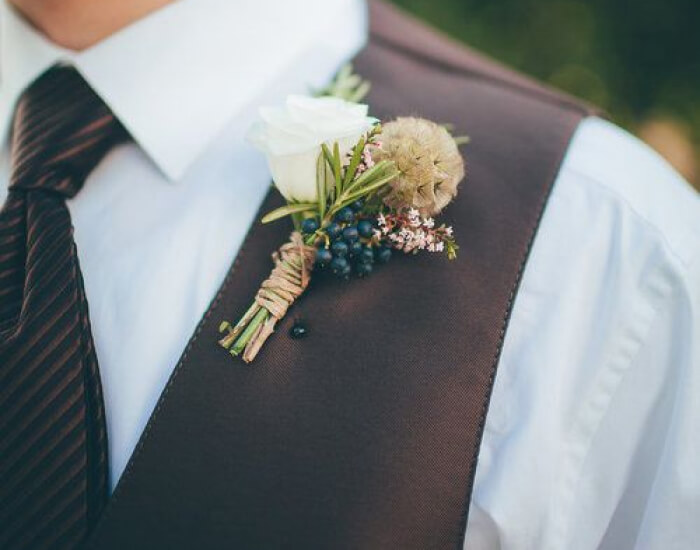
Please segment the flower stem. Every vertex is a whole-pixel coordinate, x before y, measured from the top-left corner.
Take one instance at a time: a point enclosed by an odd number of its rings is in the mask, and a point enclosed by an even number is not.
[[[220,324],[219,332],[227,334],[219,340],[219,344],[223,347],[228,350],[233,344],[249,322],[261,307],[254,301],[244,315],[235,326],[231,326],[229,322],[225,321]]]
[[[234,326],[227,321],[220,322],[219,331],[224,335],[218,343],[234,356],[241,355],[244,362],[249,363],[254,359],[265,342],[274,331],[276,323],[286,314],[288,308],[305,290],[309,282],[316,251],[312,244],[317,237],[318,232],[304,237],[298,232],[293,232],[289,241],[280,247],[273,256],[275,266],[270,275],[261,285],[252,304],[248,308],[243,316]]]
[[[269,313],[265,308],[260,308],[248,324],[243,332],[233,345],[230,351],[231,354],[237,356],[244,350],[247,344],[257,330],[259,326],[267,320]]]

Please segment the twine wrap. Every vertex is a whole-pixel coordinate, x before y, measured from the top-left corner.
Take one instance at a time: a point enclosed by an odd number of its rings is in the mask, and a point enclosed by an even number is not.
[[[304,243],[302,236],[299,232],[293,232],[288,242],[281,246],[272,256],[275,266],[270,275],[262,284],[256,295],[253,304],[234,328],[226,322],[222,323],[219,331],[228,333],[219,342],[225,349],[230,349],[247,328],[262,313],[267,313],[264,322],[260,322],[245,345],[242,356],[243,360],[248,363],[253,360],[269,336],[273,333],[276,323],[284,316],[291,305],[304,291],[308,285],[317,249]]]
[[[280,247],[272,256],[275,266],[270,275],[262,284],[256,295],[255,300],[257,304],[269,311],[272,316],[278,320],[284,317],[289,307],[306,288],[310,280],[310,273],[315,257],[315,248],[304,244],[302,236],[299,232],[293,232],[289,241]]]

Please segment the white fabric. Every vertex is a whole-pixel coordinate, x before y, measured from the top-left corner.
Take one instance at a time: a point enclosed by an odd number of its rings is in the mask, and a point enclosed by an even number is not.
[[[481,449],[466,544],[470,550],[682,549],[693,548],[700,537],[700,405],[700,200],[687,184],[653,152],[611,123],[589,118],[578,128],[556,182],[514,305]],[[91,312],[92,326],[103,380],[109,437],[112,485],[117,482],[170,373],[231,262],[269,185],[263,156],[244,143],[243,136],[260,104],[273,104],[309,85],[319,86],[362,45],[367,32],[362,0],[357,0],[265,0],[181,0],[78,55],[50,45],[0,2],[0,127],[6,129],[16,97],[29,81],[58,59],[74,64],[132,132],[138,144],[123,146],[111,153],[90,177],[82,192],[69,203]],[[0,202],[4,199],[9,172],[6,134],[0,150]],[[327,20],[343,20],[342,32],[327,24]]]

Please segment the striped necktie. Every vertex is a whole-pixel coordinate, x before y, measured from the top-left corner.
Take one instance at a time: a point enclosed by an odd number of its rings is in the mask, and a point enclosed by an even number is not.
[[[85,294],[66,199],[76,195],[90,172],[114,145],[127,139],[125,129],[73,68],[55,66],[43,74],[21,95],[15,111],[10,148],[11,172],[7,201],[0,212],[0,549],[31,548],[73,548],[83,540],[95,522],[107,501],[107,446],[104,407]]]

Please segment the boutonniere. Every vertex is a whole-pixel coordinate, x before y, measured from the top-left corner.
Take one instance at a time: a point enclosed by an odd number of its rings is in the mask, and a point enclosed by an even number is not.
[[[312,276],[321,271],[327,271],[344,280],[369,276],[377,264],[388,263],[394,250],[414,254],[420,251],[445,253],[450,260],[456,258],[457,246],[452,227],[436,223],[435,218],[456,195],[458,183],[464,178],[464,163],[458,148],[458,140],[452,136],[446,127],[425,119],[404,117],[384,123],[368,115],[368,106],[349,99],[357,99],[357,90],[366,91],[368,85],[346,70],[343,76],[350,84],[337,80],[329,90],[336,93],[319,97],[289,96],[283,106],[260,109],[260,121],[249,132],[250,141],[266,154],[275,186],[288,204],[265,215],[261,223],[269,223],[290,216],[295,227],[288,241],[271,254],[274,266],[269,277],[262,283],[250,306],[237,323],[221,322],[219,345],[246,362],[252,361],[294,301],[305,291]]]

